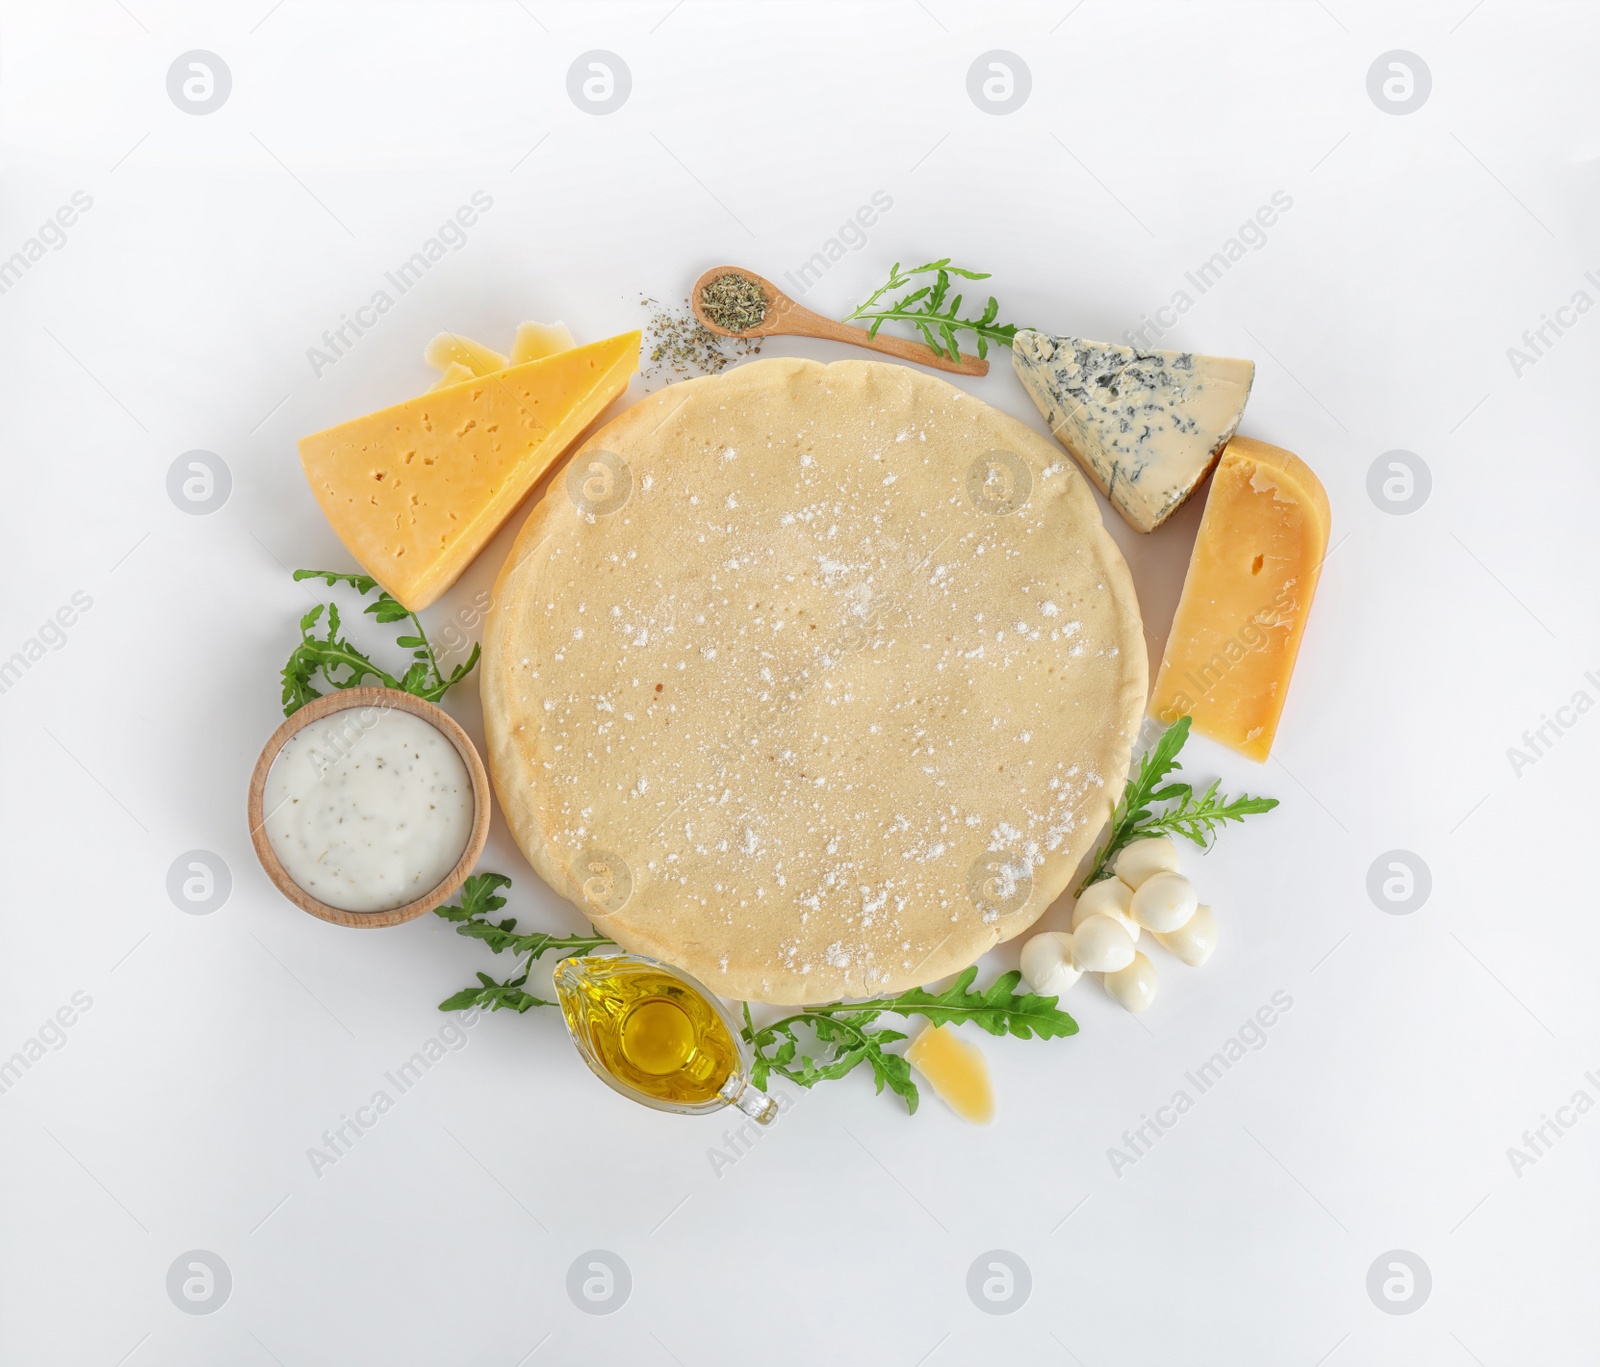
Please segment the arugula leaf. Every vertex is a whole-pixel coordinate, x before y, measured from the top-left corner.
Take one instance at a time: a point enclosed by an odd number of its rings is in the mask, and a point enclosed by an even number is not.
[[[920,1100],[919,1091],[912,1077],[911,1067],[901,1054],[887,1053],[879,1049],[870,1054],[868,1060],[873,1069],[876,1085],[876,1092],[880,1095],[885,1085],[906,1102],[908,1114],[915,1114]],[[879,1035],[880,1040],[886,1041],[890,1039],[907,1037],[894,1031],[881,1031]]]
[[[1203,848],[1209,848],[1215,829],[1231,821],[1242,821],[1245,816],[1270,811],[1278,805],[1278,799],[1246,796],[1231,800],[1218,793],[1218,779],[1197,799],[1190,783],[1164,781],[1181,766],[1177,757],[1190,733],[1191,719],[1185,716],[1169,727],[1139,762],[1138,770],[1129,780],[1112,815],[1108,837],[1076,891],[1078,895],[1094,883],[1110,877],[1116,857],[1131,842],[1157,835],[1180,835]],[[1154,803],[1174,802],[1178,805],[1153,813]]]
[[[541,932],[517,934],[515,917],[495,922],[487,918],[507,904],[497,889],[510,887],[512,879],[500,873],[483,873],[470,876],[462,886],[459,904],[436,907],[433,914],[457,924],[457,934],[482,941],[497,955],[509,949],[523,959],[518,974],[500,983],[479,971],[480,987],[464,989],[438,1004],[441,1011],[466,1010],[476,1006],[495,1010],[508,1009],[524,1012],[532,1007],[555,1004],[523,991],[533,962],[551,951],[585,954],[600,946],[615,943],[607,937],[598,935],[559,936]]]
[[[907,1032],[882,1024],[881,1016],[921,1017],[935,1025],[970,1022],[993,1035],[1045,1039],[1075,1035],[1078,1025],[1056,1005],[1056,998],[1016,992],[1022,975],[1014,971],[1002,975],[984,991],[973,990],[977,966],[963,971],[948,988],[936,995],[920,987],[889,997],[811,1007],[757,1029],[745,1002],[742,1035],[752,1053],[751,1082],[763,1090],[774,1074],[806,1088],[845,1076],[864,1064],[871,1072],[877,1094],[887,1089],[904,1100],[908,1113],[915,1114],[921,1098],[909,1062],[891,1047],[907,1040]],[[521,959],[517,973],[502,981],[478,972],[479,985],[457,992],[439,1004],[440,1011],[479,1009],[523,1011],[554,1004],[525,991],[532,962],[551,952],[584,954],[614,942],[602,935],[555,935],[544,932],[518,933],[516,918],[492,919],[507,901],[500,893],[512,880],[495,872],[470,876],[462,888],[458,904],[435,908],[436,915],[455,924],[458,934],[484,942],[496,955],[509,950]]]
[[[446,905],[434,909],[434,914],[448,920],[459,922],[483,916],[504,906],[507,899],[498,895],[497,889],[512,886],[512,880],[506,875],[491,872],[473,875],[467,878],[460,891],[460,905]]]
[[[435,703],[476,666],[481,648],[475,643],[467,659],[445,677],[417,616],[380,588],[377,598],[363,610],[385,624],[409,620],[416,631],[397,638],[397,644],[411,651],[412,662],[399,678],[389,673],[340,635],[341,619],[336,602],[315,606],[300,619],[301,638],[282,670],[282,703],[286,717],[322,694],[313,681],[319,675],[324,683],[336,690],[360,686],[371,680],[379,686],[407,692]],[[378,587],[376,580],[367,574],[304,569],[293,572],[294,580],[320,579],[330,586],[346,583],[364,597]],[[314,635],[318,623],[323,621],[325,612],[325,636]]]
[[[952,277],[976,281],[990,278],[988,273],[975,272],[952,266],[948,257],[902,271],[898,261],[892,268],[889,280],[842,321],[869,320],[868,337],[875,337],[885,320],[909,323],[935,353],[959,361],[961,357],[956,333],[967,330],[976,336],[978,358],[986,358],[990,341],[1011,347],[1017,326],[996,324],[999,303],[992,295],[980,316],[972,320],[959,317],[963,298],[960,293],[949,299]],[[885,294],[913,285],[915,277],[934,273],[934,283],[924,285],[889,303],[881,303]]]
[[[1019,996],[1015,991],[1023,976],[1016,970],[1002,975],[984,992],[969,991],[978,969],[974,966],[966,969],[946,991],[935,996],[918,987],[896,997],[890,1008],[900,1014],[921,1016],[936,1024],[972,1022],[992,1035],[1047,1039],[1074,1035],[1078,1028],[1070,1016],[1056,1008],[1056,998],[1027,993]]]
[[[865,1061],[869,1065],[879,1094],[887,1087],[905,1100],[910,1114],[915,1112],[920,1098],[909,1065],[901,1055],[887,1051],[884,1046],[907,1039],[905,1033],[891,1029],[867,1029],[871,1017],[852,1018],[831,1016],[826,1007],[795,1015],[758,1030],[753,1026],[746,1003],[744,1038],[753,1047],[752,1083],[763,1089],[773,1073],[808,1089],[818,1083],[843,1077]],[[823,1056],[820,1061],[800,1051],[802,1040],[796,1029],[803,1024],[808,1026]]]
[[[494,1010],[509,1009],[522,1013],[536,1006],[546,1006],[554,1003],[531,995],[522,990],[528,975],[525,969],[519,976],[500,983],[481,972],[476,975],[482,985],[478,988],[469,988],[452,995],[439,1005],[440,1011],[461,1011],[476,1008]]]
[[[1279,805],[1276,799],[1245,795],[1231,801],[1217,792],[1220,780],[1216,780],[1198,800],[1187,795],[1177,807],[1151,818],[1143,827],[1143,835],[1166,833],[1182,836],[1202,848],[1209,848],[1211,830],[1230,821],[1242,822],[1245,816],[1269,811]]]
[[[753,1051],[752,1081],[760,1088],[774,1074],[805,1088],[844,1076],[865,1062],[872,1071],[877,1093],[887,1087],[905,1100],[909,1113],[915,1113],[920,1096],[905,1057],[884,1047],[907,1039],[905,1032],[876,1026],[880,1015],[889,1014],[905,1017],[920,1016],[934,1025],[972,1022],[993,1035],[1048,1039],[1075,1035],[1078,1026],[1068,1014],[1056,1008],[1057,998],[1015,992],[1022,976],[1015,971],[1004,974],[985,991],[971,990],[978,970],[974,965],[963,972],[946,990],[936,995],[919,986],[892,997],[809,1008],[757,1029],[746,1005],[743,1035]],[[801,1052],[803,1027],[816,1039],[820,1060]]]

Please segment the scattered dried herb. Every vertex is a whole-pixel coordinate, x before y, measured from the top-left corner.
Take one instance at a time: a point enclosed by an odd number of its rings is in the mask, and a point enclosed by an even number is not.
[[[680,306],[667,306],[650,297],[641,297],[641,306],[654,310],[647,322],[644,351],[647,361],[642,377],[648,380],[664,373],[669,375],[667,382],[693,376],[717,374],[731,364],[760,352],[761,338],[722,338],[703,327],[694,315],[687,299]]]
[[[730,332],[743,333],[761,324],[766,315],[767,306],[765,296],[759,284],[747,276],[734,272],[728,272],[707,283],[701,290],[701,307],[714,324]]]

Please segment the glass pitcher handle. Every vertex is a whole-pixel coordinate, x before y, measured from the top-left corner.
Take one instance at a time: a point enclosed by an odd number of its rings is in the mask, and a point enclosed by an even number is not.
[[[777,1117],[779,1110],[777,1103],[772,1097],[753,1086],[742,1075],[734,1074],[720,1089],[719,1094],[729,1103],[761,1125],[771,1124]]]

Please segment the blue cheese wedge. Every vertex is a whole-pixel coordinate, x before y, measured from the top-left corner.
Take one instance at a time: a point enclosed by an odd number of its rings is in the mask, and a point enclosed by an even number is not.
[[[1067,448],[1131,527],[1149,533],[1171,516],[1205,477],[1238,426],[1254,378],[1253,361],[1170,351],[1149,351],[1029,330],[1018,330],[1012,348],[1014,369],[1058,440]]]

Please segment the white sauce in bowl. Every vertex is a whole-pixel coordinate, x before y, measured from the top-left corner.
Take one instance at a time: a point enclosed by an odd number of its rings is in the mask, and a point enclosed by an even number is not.
[[[272,850],[290,878],[307,893],[330,906],[353,913],[391,910],[425,895],[449,874],[467,847],[475,818],[471,775],[451,740],[421,717],[390,707],[363,707],[338,711],[301,729],[283,745],[268,774],[264,791],[265,831]]]

